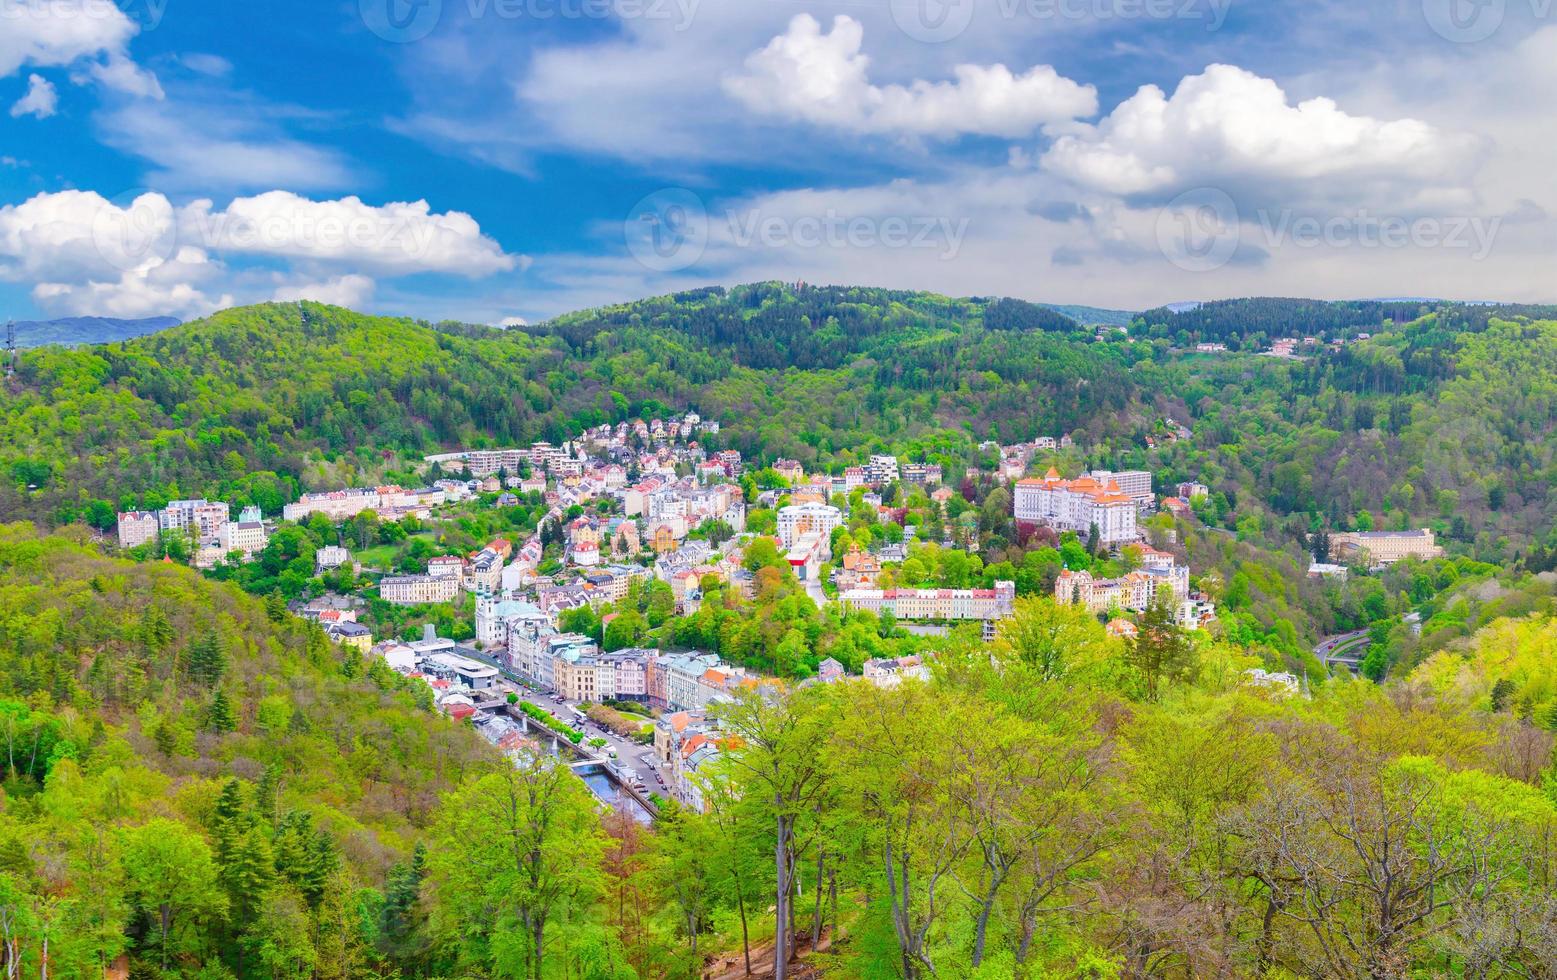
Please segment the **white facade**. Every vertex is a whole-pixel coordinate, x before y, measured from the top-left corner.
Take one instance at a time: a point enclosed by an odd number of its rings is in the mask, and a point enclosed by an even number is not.
[[[783,547],[789,550],[801,535],[808,533],[818,534],[825,540],[830,540],[832,531],[843,524],[843,518],[839,508],[818,503],[806,503],[779,508],[776,516],[778,536]]]
[[[1113,482],[1101,483],[1092,477],[1084,476],[1074,480],[1062,480],[1053,468],[1044,478],[1018,481],[1013,498],[1014,516],[1019,521],[1044,523],[1058,530],[1068,530],[1086,534],[1095,524],[1103,544],[1113,546],[1138,539],[1136,520],[1137,503]]]
[[[458,595],[459,579],[424,576],[405,576],[384,578],[380,583],[380,597],[387,602],[399,605],[412,605],[450,602]]]

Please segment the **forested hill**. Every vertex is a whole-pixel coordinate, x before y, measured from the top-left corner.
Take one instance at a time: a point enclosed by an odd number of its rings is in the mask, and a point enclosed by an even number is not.
[[[21,347],[36,347],[52,344],[106,343],[149,334],[178,325],[181,321],[173,317],[154,317],[142,319],[125,319],[98,317],[73,317],[46,321],[19,321],[14,324],[17,344]]]
[[[0,799],[0,901],[7,938],[6,962],[14,976],[104,977],[120,953],[130,952],[149,975],[258,976],[346,976],[399,963],[395,881],[404,881],[417,846],[435,820],[441,794],[499,758],[476,734],[431,711],[431,689],[327,640],[320,627],[289,615],[278,594],[268,604],[171,562],[133,563],[107,557],[72,534],[42,535],[26,523],[0,528],[0,736],[6,756]],[[276,964],[316,965],[317,974],[290,972]]]
[[[1071,332],[1082,329],[1076,321],[1047,307],[1012,299],[954,299],[928,293],[852,287],[790,286],[773,282],[731,288],[713,287],[566,315],[530,329],[534,333],[561,337],[576,349],[586,350],[600,333],[645,330],[674,332],[704,348],[724,352],[743,365],[755,368],[836,368],[861,355],[877,356],[906,344],[933,343],[968,329]]]
[[[573,318],[530,332],[373,317],[315,304],[273,304],[232,310],[146,338],[88,348],[29,350],[5,401],[0,447],[0,514],[58,518],[57,508],[105,501],[109,509],[138,494],[210,493],[275,509],[319,459],[378,466],[383,452],[415,454],[456,445],[559,441],[592,424],[691,406],[730,426],[723,442],[748,452],[796,455],[810,466],[916,440],[967,442],[970,433],[1014,439],[1083,428],[1100,437],[1129,423],[1136,388],[1126,368],[1149,351],[1079,344],[1075,321],[1019,301],[982,302],[863,290],[795,301],[780,287],[757,286],[786,309],[766,313],[741,292],[687,294]],[[758,325],[744,328],[734,310],[750,308]]]
[[[417,456],[440,448],[563,440],[591,425],[691,408],[723,424],[710,448],[734,447],[753,460],[795,457],[810,470],[845,466],[876,450],[941,461],[952,479],[993,462],[977,444],[1072,434],[1082,449],[1074,465],[1152,468],[1161,486],[1197,479],[1221,495],[1208,519],[1273,546],[1290,546],[1312,527],[1432,526],[1454,551],[1510,562],[1549,538],[1556,517],[1557,323],[1527,318],[1538,310],[1451,305],[1423,312],[1413,304],[1326,304],[1273,300],[1210,304],[1184,314],[1245,337],[1302,335],[1343,323],[1348,342],[1301,360],[1186,351],[1198,334],[1151,324],[1105,340],[1051,309],[1017,300],[957,299],[925,293],[765,284],[694,291],[573,314],[522,331],[375,317],[317,304],[271,304],[228,311],[151,336],[97,347],[27,350],[0,407],[0,517],[112,526],[115,509],[204,494],[274,512],[302,489],[405,477]],[[1169,439],[1168,417],[1193,429],[1190,439]]]
[[[1251,298],[1204,302],[1179,311],[1161,307],[1139,313],[1132,324],[1132,333],[1169,338],[1182,345],[1203,342],[1227,343],[1235,349],[1258,350],[1274,338],[1312,336],[1324,341],[1354,338],[1359,332],[1375,332],[1389,325],[1402,325],[1436,312],[1452,320],[1459,329],[1480,330],[1494,317],[1557,318],[1557,307],[1508,304],[1471,304],[1405,300],[1325,301],[1289,298]]]

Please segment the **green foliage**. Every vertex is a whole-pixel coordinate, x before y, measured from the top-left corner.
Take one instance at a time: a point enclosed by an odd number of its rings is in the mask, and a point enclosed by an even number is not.
[[[132,972],[250,976],[345,977],[413,962],[373,931],[345,930],[350,895],[372,894],[433,820],[439,793],[492,751],[467,732],[417,707],[410,683],[392,675],[345,677],[338,651],[311,625],[290,616],[275,621],[264,602],[175,565],[114,560],[69,535],[42,536],[26,524],[0,528],[0,752],[5,804],[0,809],[0,920],[10,920],[27,975],[35,975],[46,940],[51,976],[99,976],[121,952],[129,954]]]

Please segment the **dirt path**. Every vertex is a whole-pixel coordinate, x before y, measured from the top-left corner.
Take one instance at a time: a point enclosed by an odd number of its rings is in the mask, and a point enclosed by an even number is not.
[[[702,974],[704,980],[769,980],[773,977],[772,962],[773,951],[772,942],[753,945],[751,949],[752,973],[746,974],[742,949],[723,952],[704,967]],[[801,938],[799,950],[800,960],[792,962],[787,973],[789,980],[813,980],[822,976],[817,969],[805,962],[805,957],[812,951],[808,935]],[[831,934],[825,931],[816,951],[827,952],[831,947]]]

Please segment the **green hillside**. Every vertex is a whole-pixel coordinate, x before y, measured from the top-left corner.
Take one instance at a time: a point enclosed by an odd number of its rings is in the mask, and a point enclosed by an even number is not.
[[[244,975],[293,975],[260,967],[301,957],[324,975],[345,976],[388,961],[389,943],[374,919],[385,889],[430,830],[441,793],[495,758],[484,742],[430,711],[430,689],[330,644],[318,628],[181,566],[110,559],[72,535],[43,536],[27,524],[0,525],[0,717],[5,753],[0,798],[0,914],[20,953],[20,976],[37,976],[46,938],[51,976],[97,976],[122,953],[129,953],[136,969],[230,968]]]
[[[1401,325],[1380,314],[1404,308],[1377,303],[1365,310],[1373,337],[1299,361],[1182,352],[1170,328],[1143,327],[1136,339],[1100,343],[1068,317],[1022,301],[957,300],[916,292],[760,285],[690,292],[569,315],[522,332],[374,317],[310,303],[235,309],[155,335],[95,348],[29,350],[0,410],[0,515],[54,521],[85,517],[103,527],[116,507],[199,493],[276,508],[307,484],[331,484],[405,465],[404,457],[457,446],[559,440],[594,424],[691,406],[725,426],[714,442],[758,459],[793,456],[809,469],[847,466],[875,449],[941,459],[953,472],[987,463],[975,444],[1072,433],[1093,465],[1151,467],[1163,483],[1199,479],[1226,498],[1214,519],[1229,528],[1252,516],[1267,536],[1288,540],[1309,526],[1354,527],[1364,510],[1376,526],[1433,526],[1459,551],[1511,562],[1546,537],[1555,521],[1552,366],[1557,357],[1557,326],[1484,307],[1447,307]],[[1271,300],[1198,308],[1191,316],[1219,309],[1216,336],[1234,340],[1297,332],[1318,322],[1355,324],[1356,305]],[[1190,426],[1194,439],[1172,444],[1161,438],[1163,416]]]

